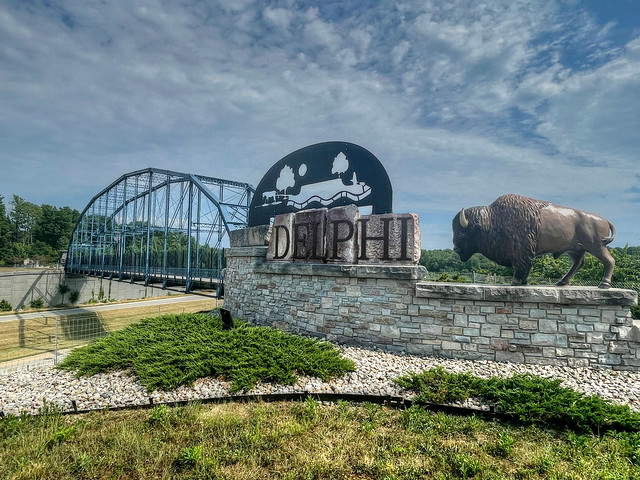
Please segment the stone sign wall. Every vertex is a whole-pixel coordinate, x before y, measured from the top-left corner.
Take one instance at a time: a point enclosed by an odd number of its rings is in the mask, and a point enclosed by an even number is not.
[[[269,230],[262,226],[260,230],[241,231],[232,236],[232,248],[226,250],[225,305],[235,317],[257,324],[270,325],[281,329],[349,344],[374,345],[387,350],[459,358],[575,366],[601,366],[615,369],[640,371],[640,333],[638,321],[631,318],[630,306],[638,303],[636,291],[579,287],[527,287],[421,282],[426,272],[423,266],[388,264],[355,264],[266,261]],[[338,238],[348,237],[350,228],[338,231]]]

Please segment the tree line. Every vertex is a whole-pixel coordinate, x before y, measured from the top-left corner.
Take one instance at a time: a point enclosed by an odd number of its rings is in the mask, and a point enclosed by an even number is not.
[[[459,257],[451,248],[442,250],[422,250],[419,263],[427,268],[431,272],[488,274],[509,277],[513,275],[513,269],[501,266],[479,254],[475,254],[467,262],[461,262]],[[609,249],[616,262],[616,266],[612,278],[613,282],[640,282],[640,246],[626,246],[622,248],[618,247]],[[571,265],[571,261],[566,253],[557,258],[547,255],[536,257],[533,262],[530,278],[560,279],[566,274]],[[587,253],[585,257],[584,265],[574,276],[575,281],[600,281],[603,274],[603,266],[599,260]]]
[[[3,196],[0,196],[0,266],[11,265],[21,263],[28,258],[44,265],[56,263],[60,258],[60,252],[67,249],[76,223],[80,216],[78,211],[67,206],[59,208],[48,204],[36,205],[14,194],[7,206]]]

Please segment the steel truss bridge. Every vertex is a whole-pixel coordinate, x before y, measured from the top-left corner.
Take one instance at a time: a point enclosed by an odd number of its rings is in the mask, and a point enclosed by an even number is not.
[[[164,170],[149,168],[124,175],[93,197],[81,214],[74,230],[67,254],[66,272],[137,281],[144,281],[145,285],[161,282],[164,289],[169,283],[185,285],[188,293],[197,282],[220,285],[223,260],[222,251],[223,241],[230,231],[247,226],[248,213],[254,189],[250,184]]]

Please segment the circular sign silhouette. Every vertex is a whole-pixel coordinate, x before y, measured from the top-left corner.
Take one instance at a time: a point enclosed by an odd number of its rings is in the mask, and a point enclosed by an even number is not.
[[[390,181],[386,171],[380,162],[372,153],[360,146],[346,142],[326,142],[305,147],[286,156],[272,166],[259,183],[251,203],[248,224],[252,226],[269,224],[275,215],[313,208],[330,208],[351,204],[361,207],[371,207],[371,214],[392,213],[392,190]]]

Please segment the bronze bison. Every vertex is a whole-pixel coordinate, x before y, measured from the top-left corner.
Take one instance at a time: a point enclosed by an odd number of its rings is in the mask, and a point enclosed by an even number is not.
[[[610,288],[615,261],[606,247],[615,237],[615,229],[609,221],[598,215],[509,193],[498,198],[491,205],[473,207],[461,210],[452,221],[454,250],[464,263],[475,253],[479,253],[503,266],[511,266],[514,270],[512,285],[525,285],[535,256],[550,253],[556,258],[566,251],[572,261],[572,266],[565,276],[556,284],[560,286],[567,285],[578,269],[583,266],[585,253],[589,252],[604,264],[604,274],[599,288]]]

